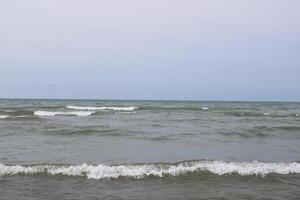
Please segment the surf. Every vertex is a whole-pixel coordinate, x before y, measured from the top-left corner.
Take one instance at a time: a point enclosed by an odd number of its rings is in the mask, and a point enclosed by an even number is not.
[[[35,111],[34,114],[36,116],[41,116],[50,117],[60,115],[70,115],[82,117],[86,116],[90,116],[96,112],[90,111]]]
[[[99,107],[83,106],[75,106],[69,105],[71,106],[66,106],[68,109],[83,110],[95,111],[96,110],[103,110],[120,111],[133,111],[139,109],[139,107],[119,107],[105,106]]]
[[[36,165],[28,166],[14,165],[12,166],[0,164],[0,176],[25,175],[39,175],[44,174],[48,175],[83,176],[93,179],[108,179],[112,178],[114,179],[123,177],[139,179],[151,176],[157,177],[176,176],[183,176],[191,173],[195,173],[199,174],[207,172],[221,176],[235,174],[245,176],[258,175],[256,176],[264,177],[270,174],[279,174],[284,175],[296,173],[300,173],[300,163],[296,162],[260,162],[256,161],[248,162],[230,162],[213,160],[215,161],[199,160],[201,161],[185,161],[171,164],[165,163],[141,164],[111,165],[100,164],[98,165],[90,165],[86,164],[78,165]]]

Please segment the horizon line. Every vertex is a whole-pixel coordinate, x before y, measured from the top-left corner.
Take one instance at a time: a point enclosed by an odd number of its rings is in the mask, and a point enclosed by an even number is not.
[[[196,100],[188,99],[184,100],[176,99],[120,99],[102,98],[103,99],[97,98],[33,98],[28,98],[24,97],[20,98],[20,97],[15,98],[7,97],[9,98],[4,97],[0,97],[0,100],[60,100],[71,101],[73,100],[78,101],[82,100],[81,101],[85,100],[88,101],[168,101],[187,102],[254,102],[273,103],[300,103],[300,101],[290,100],[284,100],[286,101],[280,100],[202,100]]]

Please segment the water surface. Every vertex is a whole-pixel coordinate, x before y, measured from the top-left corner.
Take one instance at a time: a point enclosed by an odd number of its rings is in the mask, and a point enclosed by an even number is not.
[[[103,198],[114,199],[205,199],[209,198],[232,199],[296,199],[300,196],[299,192],[300,184],[299,178],[300,168],[300,103],[248,102],[142,101],[80,100],[7,100],[1,99],[0,105],[0,192],[5,199],[57,199],[99,199]]]

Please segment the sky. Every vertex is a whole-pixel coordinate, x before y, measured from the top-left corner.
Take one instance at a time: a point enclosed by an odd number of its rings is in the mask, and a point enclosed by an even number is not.
[[[214,100],[300,101],[300,0],[294,0],[126,0],[25,0],[0,1],[0,98],[50,98],[93,99],[161,99],[192,100]]]

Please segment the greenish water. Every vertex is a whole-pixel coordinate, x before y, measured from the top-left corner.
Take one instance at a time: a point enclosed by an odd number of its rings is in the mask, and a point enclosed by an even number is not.
[[[1,99],[0,104],[0,190],[2,199],[169,199],[299,199],[300,177],[300,103],[250,102],[199,102],[169,101],[127,101],[95,100],[9,100]]]

